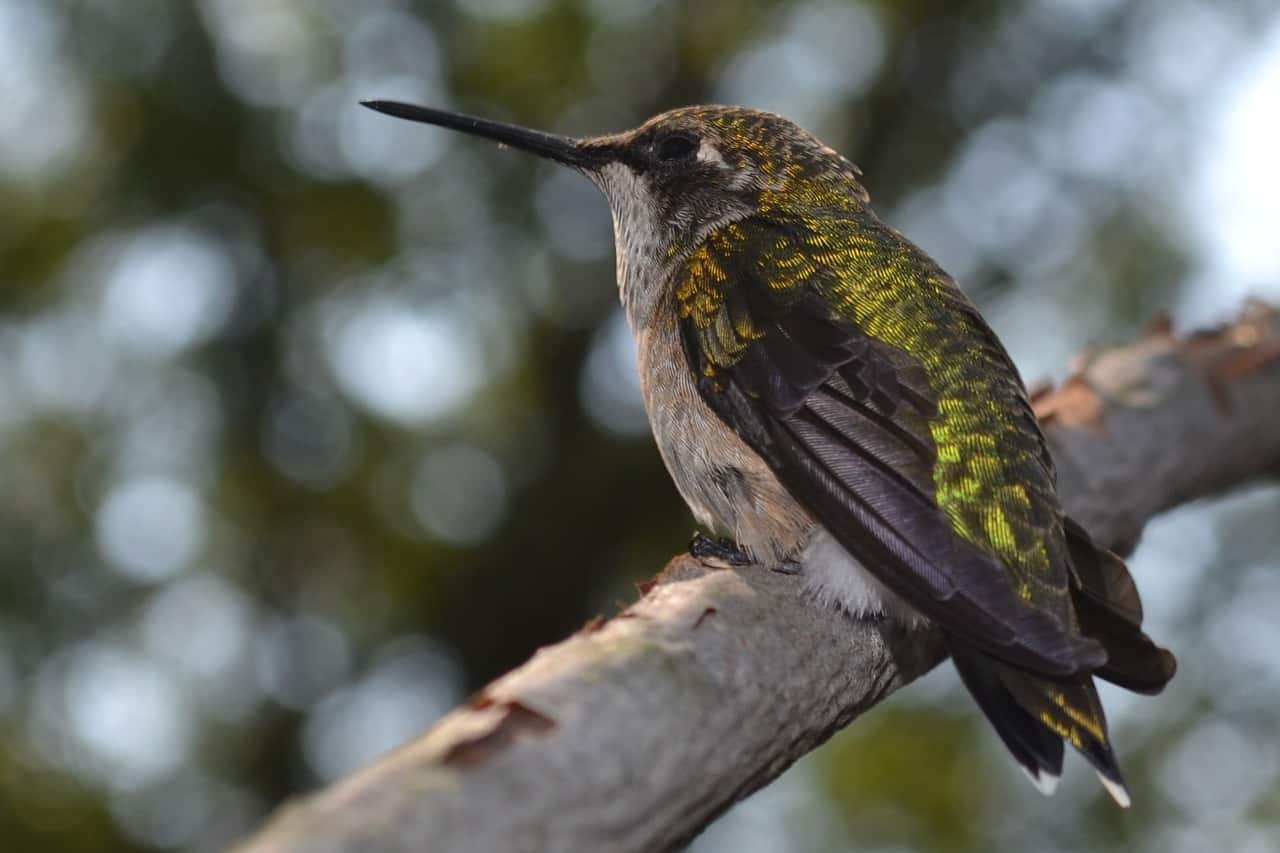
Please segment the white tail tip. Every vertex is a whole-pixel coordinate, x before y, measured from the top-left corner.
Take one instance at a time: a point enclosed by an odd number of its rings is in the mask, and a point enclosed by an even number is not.
[[[1042,770],[1034,772],[1023,766],[1019,765],[1028,778],[1031,782],[1041,794],[1047,797],[1053,795],[1057,787],[1060,777]]]
[[[1131,800],[1128,791],[1123,785],[1109,779],[1098,772],[1098,777],[1105,788],[1118,805],[1123,808],[1129,808],[1131,804]]]

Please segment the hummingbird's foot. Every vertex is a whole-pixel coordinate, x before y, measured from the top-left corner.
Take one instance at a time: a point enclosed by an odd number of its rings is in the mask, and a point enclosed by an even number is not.
[[[750,555],[733,541],[727,538],[712,538],[699,531],[694,534],[688,548],[689,554],[704,564],[718,568],[732,568],[752,565],[754,562]]]
[[[793,560],[785,560],[780,563],[771,567],[771,570],[777,573],[787,575],[798,575],[802,573],[802,565],[799,561]]]

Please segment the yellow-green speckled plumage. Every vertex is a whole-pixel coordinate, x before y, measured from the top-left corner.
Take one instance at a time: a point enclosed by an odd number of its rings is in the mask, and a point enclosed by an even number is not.
[[[958,536],[1000,557],[1021,596],[1052,608],[1067,622],[1073,618],[1065,602],[1067,587],[1064,535],[1054,485],[1054,472],[1017,373],[1004,350],[955,284],[923,252],[877,219],[866,206],[864,193],[851,172],[793,162],[771,168],[781,179],[774,190],[762,193],[758,218],[721,226],[690,251],[676,290],[680,313],[707,331],[709,367],[728,367],[761,332],[746,311],[734,316],[726,305],[727,290],[749,284],[731,279],[727,271],[749,256],[763,282],[785,301],[789,292],[812,287],[841,315],[870,336],[917,358],[936,397],[937,412],[928,424],[937,454],[932,476],[937,504],[944,510]],[[740,131],[741,150],[769,153],[765,142],[750,144],[765,129],[737,116],[725,122],[726,131]]]

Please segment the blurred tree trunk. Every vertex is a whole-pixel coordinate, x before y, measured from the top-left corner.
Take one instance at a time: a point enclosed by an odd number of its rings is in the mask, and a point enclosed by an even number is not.
[[[678,556],[636,603],[611,620],[595,622],[494,682],[419,738],[329,789],[284,807],[261,832],[239,848],[243,851],[648,851],[678,849],[735,802],[759,788],[863,712],[943,659],[935,634],[908,635],[883,620],[859,619],[813,604],[796,578],[761,569],[715,570]],[[1035,395],[1035,403],[1058,462],[1064,506],[1104,544],[1128,552],[1150,517],[1174,505],[1280,472],[1280,313],[1253,305],[1236,324],[1180,340],[1161,327],[1131,346],[1095,354],[1060,388]]]

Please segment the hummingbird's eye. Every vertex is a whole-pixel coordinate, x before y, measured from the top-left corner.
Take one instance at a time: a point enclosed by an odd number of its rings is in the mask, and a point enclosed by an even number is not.
[[[654,152],[656,160],[663,162],[671,162],[689,159],[696,153],[699,147],[699,140],[691,134],[676,131],[661,138],[655,143]]]

